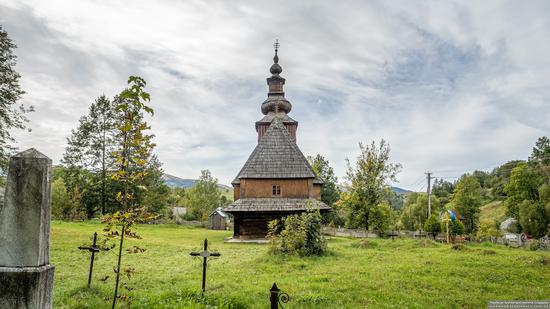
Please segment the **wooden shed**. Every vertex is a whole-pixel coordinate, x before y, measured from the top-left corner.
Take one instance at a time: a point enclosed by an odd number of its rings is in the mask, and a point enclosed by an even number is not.
[[[220,207],[210,214],[209,219],[209,225],[210,229],[215,230],[226,230],[229,217],[227,213],[225,213],[221,207]]]

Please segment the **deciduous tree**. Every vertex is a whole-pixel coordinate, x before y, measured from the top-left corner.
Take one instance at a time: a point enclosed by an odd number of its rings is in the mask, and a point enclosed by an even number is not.
[[[471,233],[475,232],[478,223],[481,204],[481,187],[476,177],[471,175],[465,174],[457,181],[455,189],[450,202],[452,207],[460,214],[464,217],[464,225],[466,233]]]
[[[346,178],[348,182],[347,187],[348,191],[354,196],[353,202],[349,204],[350,208],[348,212],[350,222],[356,222],[360,221],[364,227],[368,230],[369,226],[369,216],[371,212],[371,208],[379,206],[382,202],[384,198],[384,192],[388,187],[388,181],[396,181],[396,176],[401,168],[401,164],[389,162],[390,148],[383,138],[378,146],[374,141],[369,145],[365,146],[359,142],[360,153],[353,166],[347,158],[347,169]]]
[[[14,53],[16,46],[8,35],[8,34],[0,25],[0,175],[6,170],[9,157],[15,149],[12,145],[15,141],[10,132],[14,129],[25,129],[28,121],[25,114],[34,110],[32,106],[26,107],[22,104],[17,104],[24,93],[20,86],[20,75],[15,69],[17,57]]]

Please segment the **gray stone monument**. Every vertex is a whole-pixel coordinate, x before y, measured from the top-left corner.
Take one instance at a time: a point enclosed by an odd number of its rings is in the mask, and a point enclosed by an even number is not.
[[[49,256],[51,204],[51,159],[32,148],[10,157],[4,200],[4,204],[0,206],[0,308],[51,308],[52,293],[54,273],[54,267],[49,264]]]

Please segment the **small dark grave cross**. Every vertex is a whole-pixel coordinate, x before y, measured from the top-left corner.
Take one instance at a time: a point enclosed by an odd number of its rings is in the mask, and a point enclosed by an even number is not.
[[[95,256],[95,253],[100,251],[100,248],[96,245],[97,237],[97,233],[98,232],[94,233],[93,244],[90,246],[79,246],[78,249],[83,250],[87,250],[92,253],[91,258],[91,259],[89,271],[88,283],[88,287],[90,287],[92,277],[94,260]]]
[[[202,289],[203,293],[205,291],[206,277],[206,272],[207,258],[210,257],[217,257],[221,255],[220,253],[214,252],[209,252],[208,249],[208,241],[206,238],[204,241],[204,247],[203,251],[199,252],[191,252],[190,255],[193,256],[198,256],[203,257],[203,264],[202,285]]]

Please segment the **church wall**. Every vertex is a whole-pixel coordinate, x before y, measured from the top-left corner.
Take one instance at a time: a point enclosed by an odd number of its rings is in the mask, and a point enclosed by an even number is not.
[[[235,184],[233,185],[234,193],[234,201],[238,200],[240,197],[240,186],[239,184]]]
[[[321,189],[322,185],[318,184],[314,184],[313,187],[312,197],[318,199],[322,198],[321,197]]]
[[[240,198],[272,197],[295,198],[305,198],[309,197],[310,191],[310,179],[241,179],[241,183]],[[281,195],[277,196],[272,195],[272,185],[277,185],[281,187]]]

